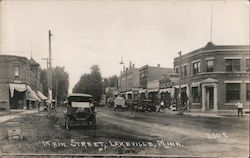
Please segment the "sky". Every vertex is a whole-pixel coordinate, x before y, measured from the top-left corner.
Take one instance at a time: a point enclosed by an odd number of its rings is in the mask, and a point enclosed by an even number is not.
[[[179,1],[175,0],[147,1],[115,1],[109,0],[105,1],[99,0],[92,1],[68,0],[37,0],[33,1],[25,0],[2,0],[0,3],[0,54],[5,54],[23,56],[30,58],[31,56],[40,64],[42,68],[46,68],[46,61],[41,59],[48,57],[48,31],[51,30],[52,34],[52,66],[64,66],[69,75],[70,86],[69,90],[70,92],[79,79],[82,74],[90,72],[90,67],[95,64],[99,65],[103,77],[108,77],[114,75],[119,75],[124,66],[129,66],[130,61],[138,68],[144,65],[157,66],[158,63],[163,67],[173,67],[173,59],[178,56],[179,50],[184,54],[204,46],[210,41],[217,45],[242,45],[249,44],[249,1],[243,1],[230,0],[220,1]],[[122,57],[124,65],[119,65]],[[212,22],[211,28],[211,15],[213,15]]]

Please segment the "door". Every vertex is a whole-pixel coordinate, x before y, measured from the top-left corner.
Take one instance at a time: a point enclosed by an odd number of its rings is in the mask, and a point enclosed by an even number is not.
[[[214,108],[214,88],[212,87],[207,87],[206,90],[206,106],[208,110],[213,110]]]

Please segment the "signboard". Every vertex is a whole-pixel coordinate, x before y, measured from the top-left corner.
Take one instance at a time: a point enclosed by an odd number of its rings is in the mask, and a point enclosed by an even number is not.
[[[193,77],[189,77],[195,80],[198,79],[196,80],[200,79],[213,78],[241,78],[239,79],[246,78],[250,78],[250,73],[213,73],[209,74],[200,74],[199,76],[199,74]]]

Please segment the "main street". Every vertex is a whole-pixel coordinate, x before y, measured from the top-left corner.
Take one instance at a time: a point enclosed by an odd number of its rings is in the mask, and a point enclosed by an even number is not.
[[[64,154],[141,154],[145,155],[194,156],[244,157],[248,157],[249,137],[249,122],[248,115],[243,118],[238,118],[234,116],[218,116],[210,117],[191,115],[177,115],[173,112],[167,111],[163,113],[149,112],[133,112],[132,118],[130,111],[117,111],[104,107],[97,107],[97,129],[93,129],[86,126],[74,126],[70,131],[64,130],[64,121],[63,114],[64,108],[59,108],[55,118],[47,118],[47,113],[36,114],[38,113],[22,115],[18,118],[12,119],[1,123],[0,136],[0,153],[21,153]],[[17,120],[21,125],[23,136],[23,140],[8,140],[6,132],[8,122],[12,122]]]

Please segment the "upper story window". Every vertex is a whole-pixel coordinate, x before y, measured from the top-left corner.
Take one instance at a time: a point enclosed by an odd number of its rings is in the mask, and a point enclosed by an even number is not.
[[[194,62],[193,65],[193,73],[194,75],[198,73],[200,73],[200,61],[196,61],[198,62]]]
[[[249,72],[250,72],[250,59],[246,59],[246,71]]]
[[[179,73],[179,69],[177,68],[175,68],[175,72],[178,74]]]
[[[183,69],[182,76],[185,77],[187,76],[187,65],[186,65],[182,67],[184,68]]]
[[[213,71],[214,64],[214,60],[209,59],[211,60],[206,60],[206,72],[213,72],[214,70]]]
[[[15,78],[19,78],[20,72],[20,67],[19,66],[15,66],[14,69],[14,74]]]
[[[229,72],[240,71],[240,59],[226,59],[226,72]]]

